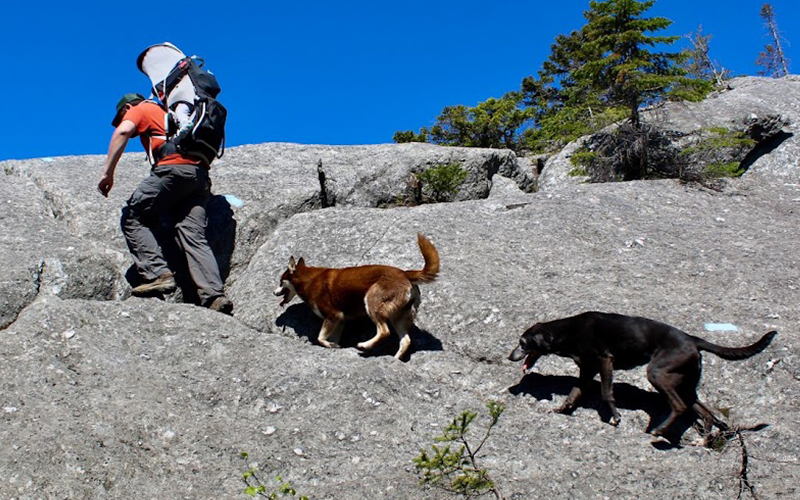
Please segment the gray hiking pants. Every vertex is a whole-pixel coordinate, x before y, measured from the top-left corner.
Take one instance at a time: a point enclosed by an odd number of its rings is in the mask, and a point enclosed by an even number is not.
[[[143,278],[150,281],[170,270],[154,232],[159,226],[163,217],[171,217],[175,219],[176,240],[186,257],[190,276],[195,284],[202,305],[207,305],[215,298],[224,294],[218,265],[206,237],[207,217],[206,208],[211,186],[208,169],[202,166],[190,165],[167,165],[154,167],[148,177],[143,179],[128,201],[122,212],[121,227],[134,261],[135,266]]]

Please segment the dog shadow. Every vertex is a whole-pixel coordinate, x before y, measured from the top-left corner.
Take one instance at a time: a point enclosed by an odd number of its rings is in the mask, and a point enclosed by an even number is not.
[[[665,396],[653,391],[648,391],[627,383],[613,383],[613,392],[617,409],[644,411],[649,417],[649,423],[644,431],[648,433],[665,421],[671,412],[670,406]],[[519,383],[507,389],[513,395],[527,394],[539,400],[552,401],[556,395],[566,397],[579,382],[578,378],[572,376],[544,375],[532,373],[524,376]],[[665,436],[667,442],[659,440],[652,443],[655,448],[663,450],[680,447],[680,441],[685,432],[696,423],[698,416],[690,409],[672,425]],[[610,410],[602,401],[600,383],[596,379],[581,397],[577,406],[580,408],[595,409],[603,422],[608,423],[612,417]]]
[[[291,328],[298,337],[308,339],[312,344],[319,345],[317,338],[322,325],[322,319],[315,315],[305,303],[290,305],[275,321],[275,325],[282,329]],[[368,317],[345,321],[339,344],[341,348],[355,348],[358,343],[368,340],[376,334],[376,326]],[[441,341],[427,331],[414,326],[410,333],[412,342],[404,358],[406,362],[411,354],[421,351],[439,351],[443,350]],[[399,339],[392,328],[392,335],[385,341],[380,343],[374,348],[368,351],[359,353],[363,357],[393,356],[399,348]]]
[[[156,240],[161,248],[169,269],[174,273],[177,286],[176,292],[166,295],[156,292],[147,296],[160,298],[172,302],[185,302],[199,304],[200,300],[198,296],[196,287],[189,274],[189,268],[185,255],[178,242],[175,228],[176,220],[172,217],[163,217],[151,227]],[[227,279],[230,272],[231,260],[235,245],[236,224],[231,206],[226,198],[220,195],[214,195],[209,198],[206,209],[208,220],[206,235],[207,240],[214,254],[223,282]],[[126,270],[125,277],[132,289],[144,282],[133,264]]]

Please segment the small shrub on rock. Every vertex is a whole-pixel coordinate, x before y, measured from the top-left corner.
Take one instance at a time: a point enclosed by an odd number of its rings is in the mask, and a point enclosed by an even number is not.
[[[286,498],[297,498],[297,500],[310,500],[306,495],[298,495],[296,489],[279,475],[276,476],[272,485],[263,483],[260,477],[260,473],[264,471],[257,466],[252,466],[246,462],[249,456],[248,452],[243,452],[238,456],[248,465],[248,469],[240,476],[247,487],[242,492],[252,497],[257,496],[274,500]]]
[[[435,202],[445,202],[450,200],[456,193],[460,185],[466,180],[468,173],[459,162],[453,162],[449,163],[436,165],[418,174],[417,178],[421,184],[422,193],[427,196]]]
[[[686,147],[681,150],[680,155],[684,164],[680,178],[687,181],[705,182],[710,180],[740,176],[745,172],[741,165],[742,161],[755,145],[756,141],[746,136],[745,132],[727,129],[723,127],[714,127],[700,130],[697,137]]]
[[[637,127],[626,123],[610,131],[597,133],[587,140],[582,148],[574,153],[570,159],[577,169],[582,169],[589,177],[590,182],[609,182],[656,178],[677,177],[679,172],[678,151],[673,143],[681,134],[661,129],[653,125],[643,124]]]
[[[497,499],[501,498],[487,470],[480,467],[478,463],[478,455],[505,408],[504,404],[492,401],[487,404],[490,421],[480,442],[476,445],[468,440],[467,435],[471,424],[478,414],[467,410],[453,420],[441,436],[435,437],[435,441],[441,443],[449,443],[442,447],[431,445],[429,450],[421,450],[420,455],[413,459],[416,469],[422,476],[420,484],[438,487],[447,491],[469,497],[492,493]]]

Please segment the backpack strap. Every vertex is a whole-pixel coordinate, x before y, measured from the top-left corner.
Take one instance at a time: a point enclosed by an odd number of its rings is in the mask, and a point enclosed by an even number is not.
[[[169,144],[177,151],[174,145],[170,143],[167,137],[162,135],[150,135],[148,143],[148,149],[146,153],[150,164],[154,167],[166,156],[171,153],[168,149],[167,145]],[[164,140],[165,142],[155,150],[153,150],[152,143],[153,138]]]
[[[149,162],[153,167],[166,155],[160,151],[164,148],[160,147],[154,151],[152,145],[153,138],[159,139],[167,141],[168,137],[165,135],[148,135],[148,145],[146,153]],[[151,99],[147,99],[146,102],[150,102],[157,105],[163,109],[163,105]],[[165,131],[168,131],[168,116],[165,116]]]
[[[187,57],[187,56],[179,61],[167,75],[163,81],[158,84],[159,89],[163,94],[165,96],[169,95],[186,74],[191,72],[190,71],[193,64],[198,68],[202,68],[204,65],[204,60],[196,56]]]
[[[182,78],[186,74],[188,70],[190,58],[186,57],[178,62],[168,74],[163,81],[159,83],[162,92],[165,97],[171,93],[174,88]]]

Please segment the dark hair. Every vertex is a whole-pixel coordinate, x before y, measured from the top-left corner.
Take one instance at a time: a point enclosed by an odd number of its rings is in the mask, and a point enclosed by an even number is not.
[[[117,127],[122,120],[125,114],[127,105],[135,106],[145,100],[141,94],[135,93],[129,93],[122,96],[121,99],[117,102],[116,109],[117,111],[112,122],[112,126]]]

